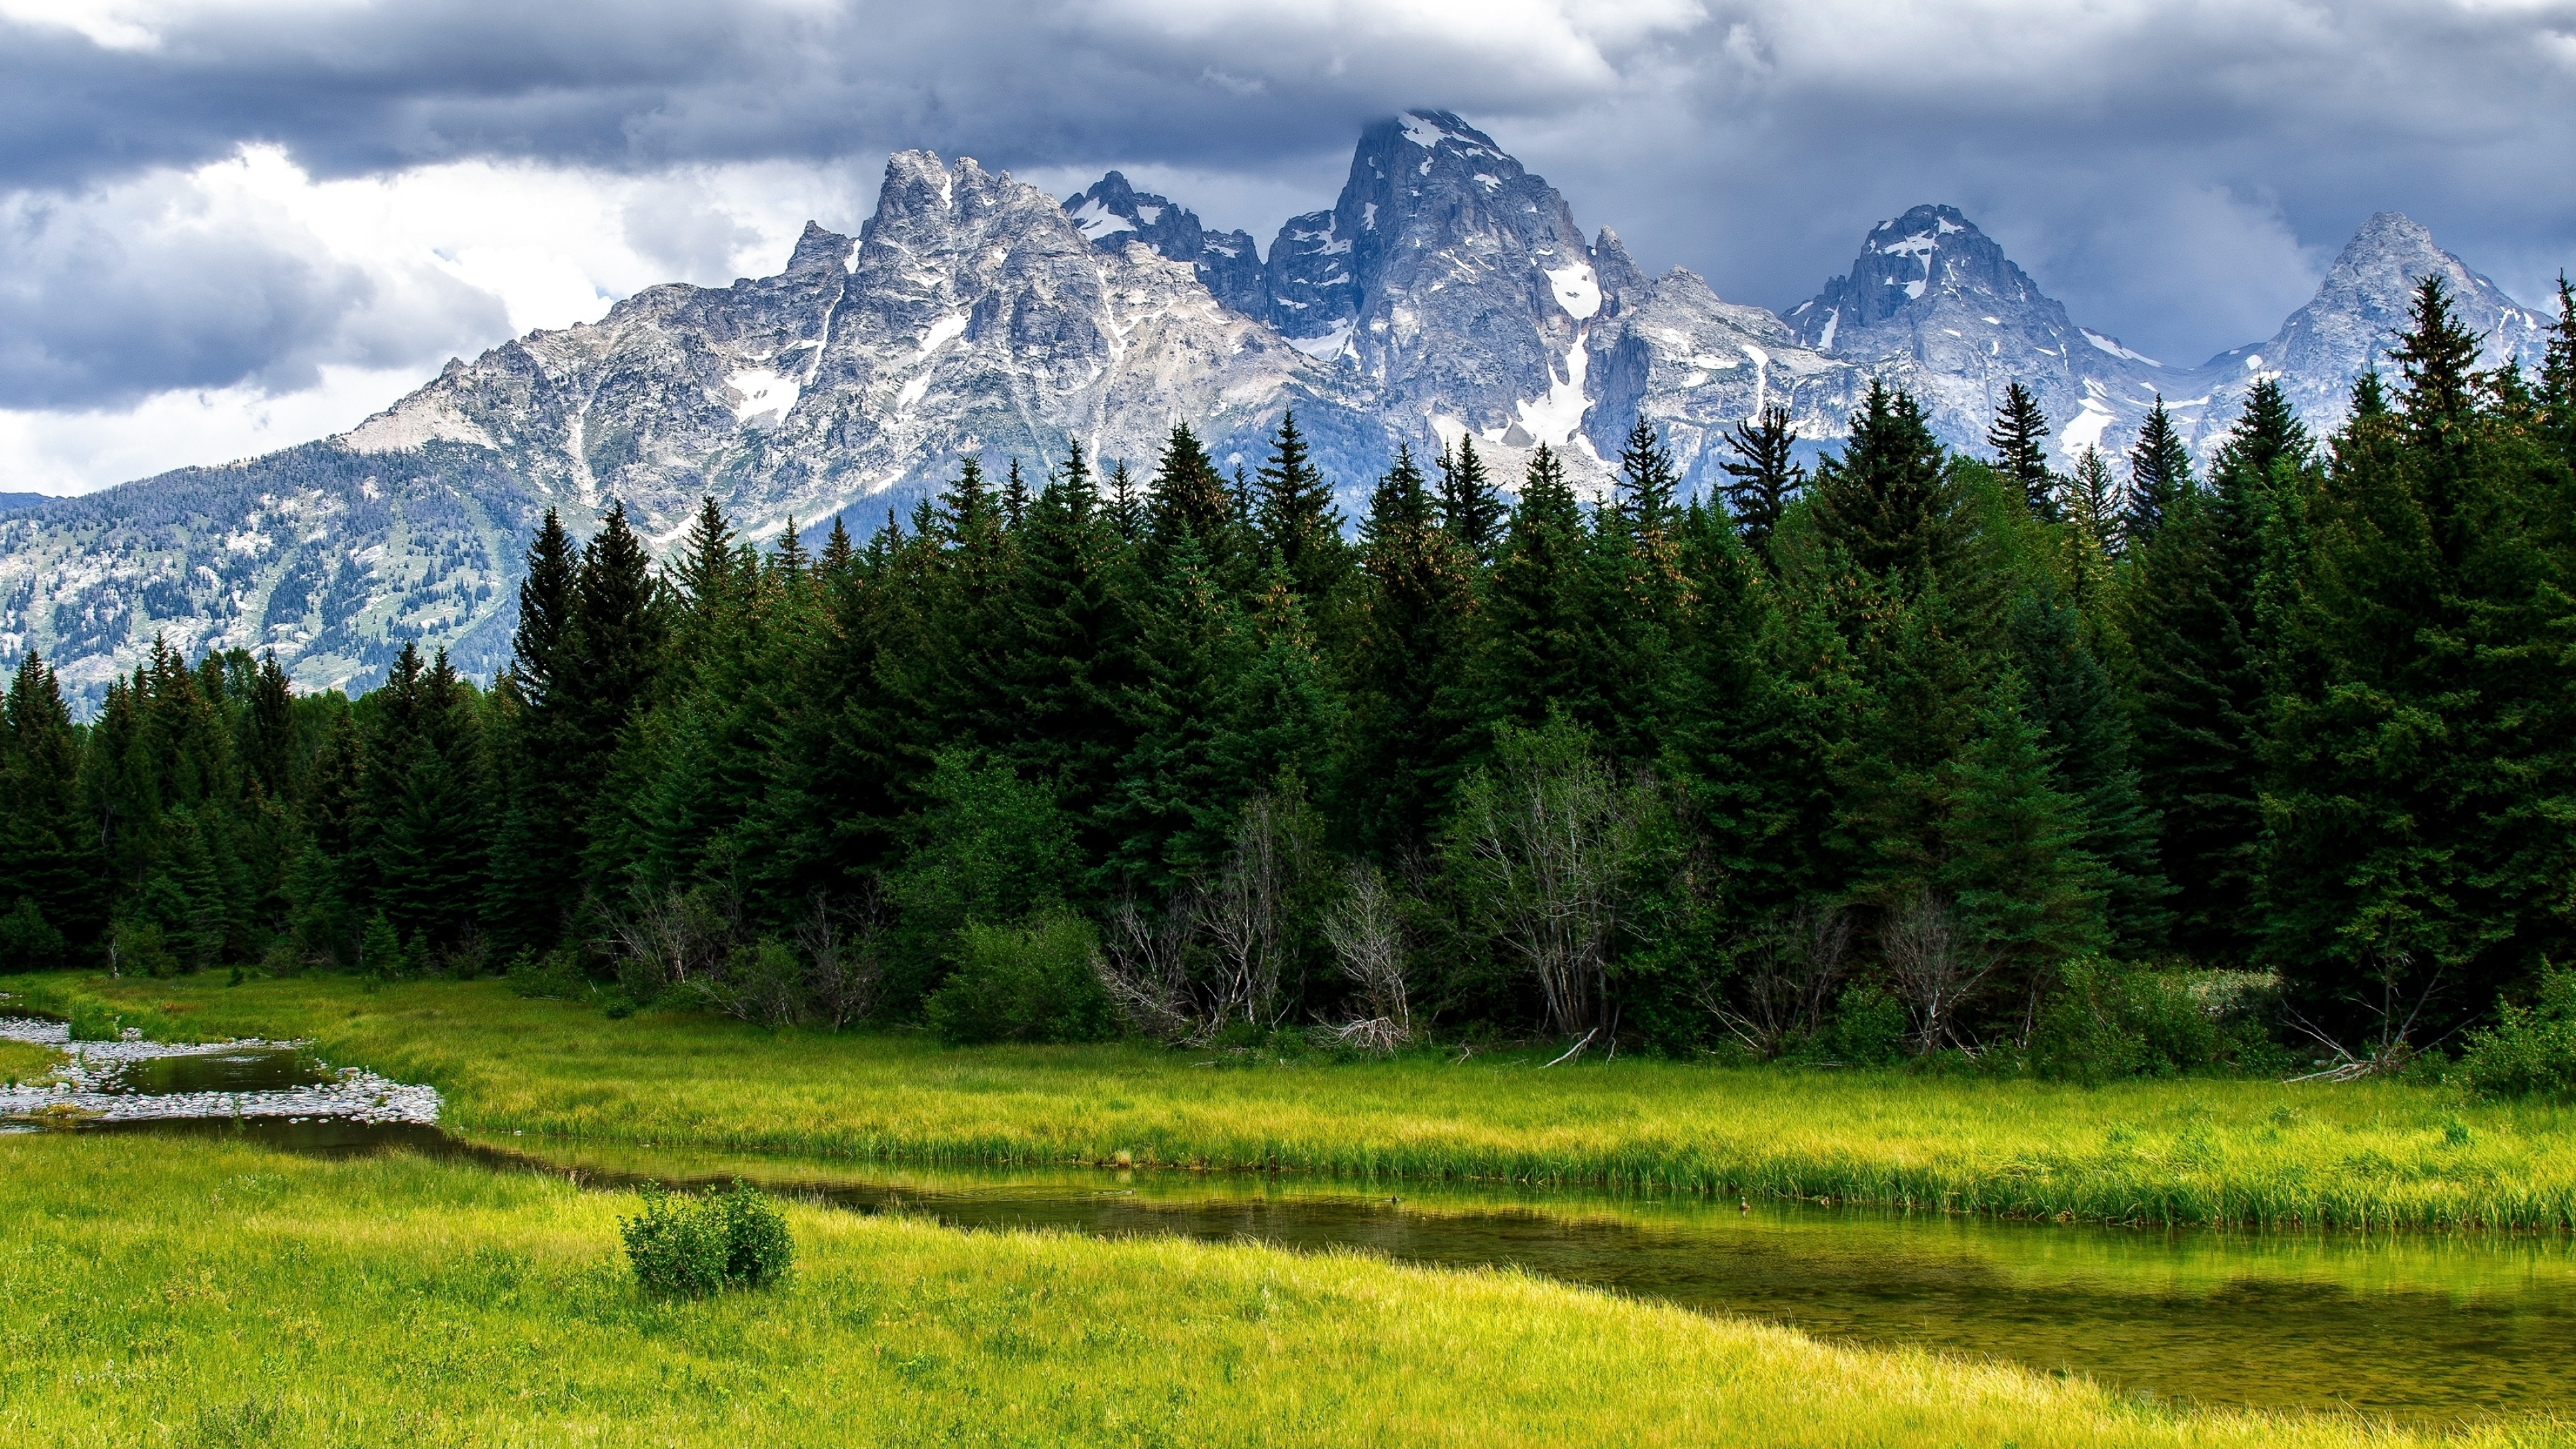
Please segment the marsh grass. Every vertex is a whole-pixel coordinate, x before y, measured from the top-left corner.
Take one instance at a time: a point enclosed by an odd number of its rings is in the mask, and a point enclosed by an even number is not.
[[[51,1077],[63,1061],[62,1053],[53,1048],[15,1041],[0,1041],[0,1083],[41,1082]]]
[[[2566,1443],[2563,1429],[2538,1423],[2476,1425],[2457,1437],[2415,1435],[2334,1418],[2184,1412],[2061,1380],[1925,1354],[1830,1347],[1788,1332],[1500,1274],[1416,1271],[1348,1255],[1295,1256],[1259,1247],[950,1232],[917,1222],[789,1206],[801,1271],[773,1292],[689,1302],[647,1296],[617,1262],[616,1224],[638,1198],[406,1157],[319,1162],[227,1144],[39,1136],[0,1138],[0,1442],[55,1445],[1136,1443],[1169,1445],[1547,1443],[2120,1446]]]
[[[2124,1223],[2557,1228],[2576,1226],[2576,1107],[2472,1102],[2436,1085],[2190,1079],[2081,1085],[1617,1059],[1541,1070],[1536,1054],[1324,1063],[1126,1046],[944,1048],[920,1034],[773,1032],[718,1019],[645,1013],[617,1021],[570,1004],[520,999],[495,982],[362,985],[326,977],[228,988],[212,982],[36,978],[24,990],[58,1003],[89,995],[148,1010],[177,1031],[314,1037],[325,1056],[440,1088],[451,1126],[580,1141],[674,1143],[887,1162],[1146,1165],[1776,1196]]]

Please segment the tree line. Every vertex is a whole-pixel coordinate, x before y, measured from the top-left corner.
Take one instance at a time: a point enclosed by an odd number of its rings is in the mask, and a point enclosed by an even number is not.
[[[2160,401],[2123,460],[2087,448],[2061,476],[2036,401],[2010,386],[1981,460],[1943,448],[1906,392],[1874,383],[1840,451],[1804,468],[1781,409],[1734,428],[1722,488],[1687,499],[1656,431],[1640,418],[1605,496],[1586,502],[1544,446],[1507,499],[1467,438],[1423,468],[1401,448],[1351,527],[1288,416],[1257,473],[1224,475],[1182,423],[1145,479],[1071,449],[1035,482],[964,460],[941,496],[869,536],[746,542],[710,500],[665,568],[614,503],[585,543],[550,512],[529,550],[512,661],[488,689],[407,645],[378,689],[296,695],[273,659],[154,650],[79,724],[35,653],[15,671],[0,746],[0,951],[13,966],[511,974],[531,989],[710,1004],[759,1021],[924,1021],[954,1039],[1142,1034],[1193,1043],[1309,1028],[1378,1050],[1442,1029],[1756,1055],[2069,1051],[2191,1066],[2183,967],[2259,985],[2269,1039],[2364,1064],[2400,1057],[2535,991],[2576,927],[2576,309],[2567,289],[2542,376],[2477,369],[2478,344],[2436,279],[2331,438],[2312,438],[2273,381],[2259,381],[2202,476]]]

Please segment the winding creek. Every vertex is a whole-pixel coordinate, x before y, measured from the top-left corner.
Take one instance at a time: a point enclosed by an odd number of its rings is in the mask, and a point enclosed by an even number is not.
[[[1793,1326],[1831,1340],[1928,1347],[2087,1376],[2134,1394],[2259,1407],[2345,1409],[2426,1424],[2576,1404],[2576,1249],[2564,1235],[2174,1231],[2000,1222],[1934,1214],[1565,1191],[1476,1190],[1250,1175],[903,1168],[853,1162],[451,1134],[439,1127],[435,1091],[321,1063],[292,1043],[69,1043],[60,1023],[0,1017],[0,1036],[78,1052],[53,1083],[0,1085],[0,1130],[226,1134],[301,1153],[340,1154],[408,1150],[498,1169],[549,1171],[592,1185],[717,1183],[737,1175],[769,1189],[860,1212],[905,1211],[966,1229],[1044,1228],[1097,1235],[1253,1239],[1294,1250],[1353,1249],[1408,1263],[1453,1267],[1494,1266]]]

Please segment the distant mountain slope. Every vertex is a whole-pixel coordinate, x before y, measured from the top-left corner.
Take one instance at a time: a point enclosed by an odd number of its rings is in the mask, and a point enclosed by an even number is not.
[[[2209,447],[2253,378],[2277,374],[2321,430],[2402,317],[2414,277],[2450,274],[2493,357],[2536,362],[2545,325],[2395,212],[2374,216],[2276,338],[2186,369],[2165,365],[2077,323],[1956,208],[1922,205],[1871,230],[1851,268],[1786,316],[1726,300],[1688,270],[1647,279],[1608,228],[1587,237],[1561,194],[1452,112],[1422,110],[1367,127],[1334,206],[1285,223],[1265,259],[1244,232],[1207,233],[1193,211],[1113,174],[1062,201],[966,160],[908,151],[889,158],[875,213],[854,239],[809,224],[780,273],[723,287],[655,286],[617,303],[599,323],[530,334],[463,361],[347,434],[224,467],[185,469],[81,498],[0,504],[0,665],[41,648],[85,701],[161,636],[180,648],[273,648],[304,687],[367,686],[407,638],[450,648],[463,668],[487,675],[505,660],[524,543],[549,505],[585,534],[612,497],[666,550],[708,493],[756,539],[849,512],[863,529],[934,490],[964,454],[1043,467],[1071,444],[1148,469],[1172,423],[1190,421],[1225,467],[1257,467],[1266,435],[1292,407],[1351,515],[1399,443],[1425,456],[1472,434],[1507,484],[1539,443],[1562,450],[1576,479],[1596,489],[1635,417],[1654,420],[1695,487],[1717,482],[1724,430],[1770,403],[1788,407],[1809,444],[1832,445],[1872,375],[1915,389],[1945,443],[1979,453],[1995,400],[2014,377],[2038,390],[2064,457],[2090,442],[2118,451],[2159,392]]]

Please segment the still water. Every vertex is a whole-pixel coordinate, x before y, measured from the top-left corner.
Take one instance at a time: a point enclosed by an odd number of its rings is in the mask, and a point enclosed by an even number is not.
[[[1292,1249],[1347,1248],[1424,1266],[1499,1267],[1784,1324],[1833,1340],[1933,1348],[2087,1376],[2131,1394],[2270,1408],[2345,1408],[2426,1424],[2576,1404],[2576,1252],[2564,1236],[2167,1231],[1998,1222],[1945,1215],[1602,1193],[1489,1191],[1249,1175],[901,1168],[838,1161],[453,1136],[413,1113],[388,1115],[379,1089],[339,1090],[350,1079],[288,1047],[253,1044],[167,1056],[132,1056],[88,1077],[92,1095],[160,1094],[165,1101],[303,1103],[304,1111],[49,1117],[72,1130],[223,1135],[326,1156],[403,1150],[612,1186],[654,1179],[677,1186],[713,1185],[737,1175],[765,1188],[856,1211],[912,1213],[965,1229],[1047,1229],[1099,1235],[1260,1241]],[[377,1102],[368,1114],[319,1109],[342,1101]]]

